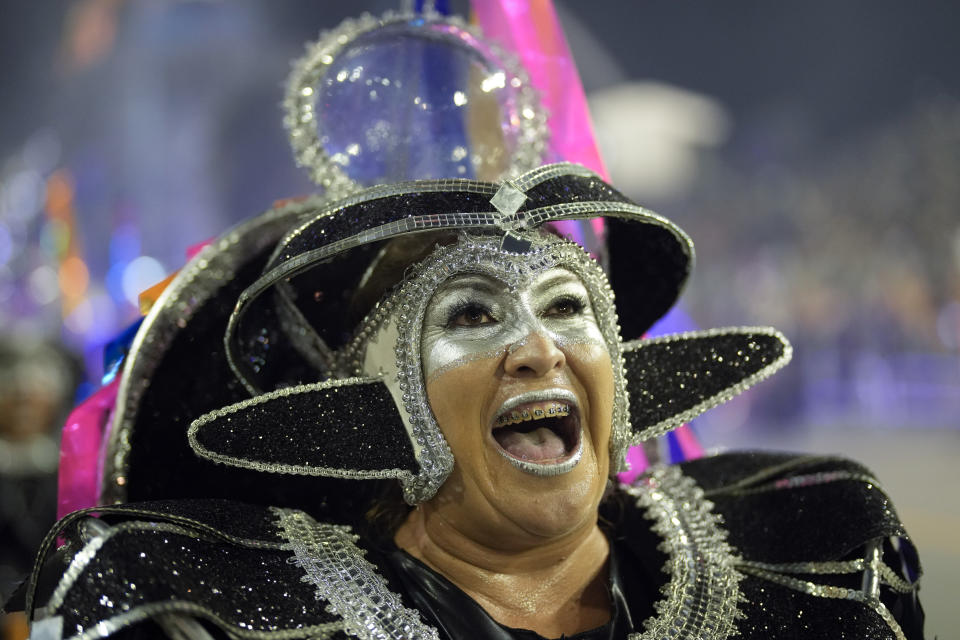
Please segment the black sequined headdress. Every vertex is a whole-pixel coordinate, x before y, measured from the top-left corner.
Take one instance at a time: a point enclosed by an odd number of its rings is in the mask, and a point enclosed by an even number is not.
[[[429,499],[452,470],[453,459],[428,407],[419,364],[419,324],[425,303],[442,280],[458,272],[484,270],[504,279],[528,269],[558,264],[576,272],[587,285],[615,369],[616,395],[611,455],[616,470],[628,445],[660,435],[773,373],[790,359],[790,345],[773,329],[716,330],[642,340],[643,333],[675,303],[693,264],[693,247],[685,233],[668,220],[631,202],[587,168],[565,163],[532,168],[512,166],[514,178],[495,181],[448,179],[400,182],[312,198],[275,209],[217,239],[185,267],[148,315],[125,367],[104,470],[105,501],[237,495],[249,501],[285,505],[315,504],[318,476],[336,479],[394,478],[401,482],[408,503]],[[433,231],[470,234],[450,249],[438,249],[416,265],[366,317],[358,329],[350,314],[351,298],[366,270],[390,240]],[[598,217],[606,220],[608,275],[575,244],[555,239],[538,245],[539,231],[552,223]],[[359,363],[371,328],[392,321],[399,329],[395,380],[368,374]]]
[[[686,279],[694,255],[688,237],[669,221],[629,201],[597,176],[577,164],[548,165],[501,184],[458,180],[403,183],[366,190],[313,215],[282,238],[259,278],[242,292],[227,325],[225,353],[236,375],[255,397],[205,415],[190,427],[190,443],[201,458],[268,473],[355,478],[397,478],[411,504],[430,498],[452,471],[454,460],[428,405],[418,345],[425,304],[444,280],[463,272],[481,272],[505,281],[523,271],[562,266],[575,272],[587,286],[614,364],[616,385],[611,452],[614,469],[620,469],[627,446],[661,434],[772,373],[790,357],[785,341],[774,330],[738,329],[623,343],[623,335],[638,337],[672,306]],[[344,324],[346,301],[381,244],[393,238],[438,230],[466,231],[489,238],[486,242],[461,240],[454,248],[440,248],[409,271],[410,275],[375,307],[357,332]],[[609,282],[596,263],[574,244],[557,240],[535,249],[535,230],[553,221],[603,216],[612,239]],[[371,376],[362,366],[364,350],[372,334],[389,321],[396,325],[397,371]],[[613,291],[618,301],[620,326],[613,305]],[[256,446],[271,440],[277,447]]]

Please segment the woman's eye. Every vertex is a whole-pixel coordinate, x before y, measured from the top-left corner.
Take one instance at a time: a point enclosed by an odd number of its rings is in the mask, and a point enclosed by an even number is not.
[[[585,306],[583,301],[573,298],[562,298],[553,302],[544,315],[550,317],[571,317],[580,314]]]
[[[465,327],[479,326],[496,322],[485,308],[478,306],[470,306],[452,314],[448,323],[450,326]]]

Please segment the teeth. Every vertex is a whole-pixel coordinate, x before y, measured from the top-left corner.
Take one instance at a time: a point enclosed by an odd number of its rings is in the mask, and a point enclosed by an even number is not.
[[[511,425],[534,420],[538,420],[569,415],[570,411],[569,405],[557,404],[553,404],[545,407],[535,407],[531,409],[514,410],[497,418],[495,425],[498,427]]]

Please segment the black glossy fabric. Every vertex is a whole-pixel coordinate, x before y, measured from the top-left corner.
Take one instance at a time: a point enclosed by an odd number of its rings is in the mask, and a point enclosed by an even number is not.
[[[135,413],[130,438],[129,469],[124,485],[128,502],[206,498],[230,498],[253,504],[303,507],[307,505],[323,518],[335,514],[362,514],[372,494],[378,490],[373,480],[368,484],[333,478],[310,478],[288,475],[266,475],[258,471],[225,466],[198,457],[189,446],[186,434],[190,423],[205,413],[250,398],[249,394],[230,369],[224,354],[223,337],[228,318],[241,291],[258,276],[273,246],[268,238],[263,238],[268,248],[245,257],[244,265],[231,277],[226,279],[182,326],[156,326],[150,340],[172,333],[170,343],[156,362],[156,366]],[[264,334],[260,343],[275,351],[289,349],[289,345],[274,334]],[[276,359],[288,363],[285,375],[301,378],[307,374],[295,368],[296,359],[283,352]],[[274,226],[257,232],[278,234],[287,228]]]
[[[684,473],[694,478],[714,504],[714,511],[723,517],[729,532],[729,542],[738,548],[751,550],[755,557],[774,563],[840,560],[861,547],[867,540],[906,536],[905,531],[888,496],[876,485],[862,479],[874,477],[870,471],[856,462],[834,457],[781,455],[764,453],[739,452],[689,462],[682,465]],[[756,475],[773,469],[778,471],[769,475]]]

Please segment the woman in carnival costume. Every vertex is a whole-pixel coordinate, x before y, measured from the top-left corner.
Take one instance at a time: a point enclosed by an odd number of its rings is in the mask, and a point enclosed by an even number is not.
[[[658,437],[770,375],[790,360],[790,346],[775,329],[739,327],[643,339],[643,333],[675,303],[693,264],[692,242],[673,222],[631,202],[588,168],[566,163],[542,165],[544,120],[519,68],[462,23],[438,16],[351,20],[313,45],[293,76],[286,106],[295,149],[326,193],[280,206],[215,240],[188,264],[155,303],[127,356],[104,453],[98,501],[64,518],[46,540],[24,600],[36,638],[396,638],[587,639],[656,638],[922,638],[922,615],[915,593],[920,564],[889,501],[867,469],[833,457],[740,452],[652,468],[630,484],[613,484],[630,447]],[[601,263],[555,229],[602,218],[608,242]],[[435,117],[428,126],[411,106],[404,119],[382,110],[371,86]],[[360,95],[366,124],[342,125]],[[450,94],[458,110],[444,116],[437,102]],[[431,82],[415,82],[425,67]]]

